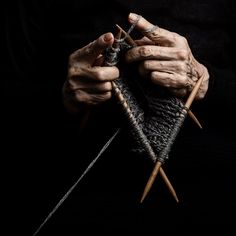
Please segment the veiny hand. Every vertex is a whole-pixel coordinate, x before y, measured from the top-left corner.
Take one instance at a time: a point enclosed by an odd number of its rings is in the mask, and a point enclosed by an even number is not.
[[[102,54],[106,48],[112,45],[114,41],[114,37],[112,33],[107,33],[102,35],[96,40],[92,42],[86,46],[78,50],[71,54],[69,58],[68,69],[68,75],[63,87],[63,91],[64,103],[68,110],[72,112],[76,112],[81,106],[78,105],[92,105],[99,104],[111,98],[112,94],[112,88],[111,81],[119,77],[119,71],[117,67],[113,66],[103,66],[104,60]]]
[[[141,17],[138,21],[135,28],[139,30],[144,36],[142,39],[136,41],[138,46],[128,51],[126,57],[126,61],[129,63],[137,61],[140,61],[139,71],[142,76],[149,77],[153,83],[166,87],[174,94],[177,96],[184,97],[188,95],[192,90],[199,78],[203,76],[204,78],[203,82],[195,98],[198,99],[202,99],[205,95],[207,91],[209,78],[208,70],[194,58],[186,39],[178,34],[156,26],[146,20],[145,18]],[[129,14],[129,23],[135,23],[139,16],[133,13]]]

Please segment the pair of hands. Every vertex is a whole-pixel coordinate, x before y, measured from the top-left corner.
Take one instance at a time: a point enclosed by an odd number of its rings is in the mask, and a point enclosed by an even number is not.
[[[186,97],[192,90],[199,78],[203,77],[203,82],[196,96],[196,99],[203,99],[208,89],[209,76],[207,68],[196,60],[193,55],[186,39],[178,34],[155,26],[144,18],[142,16],[134,27],[143,34],[143,38],[135,41],[137,46],[127,51],[125,58],[125,63],[139,62],[139,74],[146,79],[150,79],[153,83],[167,88],[175,95],[179,97]],[[119,78],[119,69],[115,66],[104,66],[104,60],[103,53],[105,49],[113,44],[114,40],[114,36],[111,32],[102,35],[97,39],[84,47],[79,49],[70,55],[69,60],[68,75],[63,87],[64,104],[69,111],[74,112],[79,111],[79,105],[96,105],[106,101],[112,97],[112,86],[111,81]],[[127,20],[132,24],[138,20],[138,14],[130,13]]]

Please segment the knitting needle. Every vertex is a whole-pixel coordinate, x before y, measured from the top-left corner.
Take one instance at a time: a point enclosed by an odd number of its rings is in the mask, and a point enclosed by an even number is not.
[[[116,86],[115,82],[112,82],[113,88],[116,96],[120,102],[123,106],[125,111],[130,119],[134,121],[132,123],[134,126],[135,122],[134,118],[132,115],[129,106],[126,101],[118,87]],[[160,169],[160,174],[169,191],[177,202],[179,202],[177,195],[170,181],[161,166]],[[141,129],[138,129],[140,128],[136,126],[135,128],[142,137],[145,137],[145,135]],[[119,31],[115,38],[118,40],[120,39],[122,31],[123,31],[119,26]],[[150,144],[146,144],[147,147],[145,148],[149,149],[153,156],[155,157],[155,153],[154,153]],[[129,39],[131,44],[134,45],[134,43],[131,37]],[[116,46],[115,44],[114,48]],[[146,141],[145,143],[147,143]],[[128,37],[128,34],[127,35]]]
[[[153,182],[158,172],[160,169],[160,174],[169,191],[177,202],[179,202],[179,200],[175,191],[170,181],[161,166],[156,166],[155,172],[152,173],[154,174],[150,177],[153,179],[152,183]],[[112,84],[114,91],[115,94],[118,99],[123,106],[125,111],[131,120],[133,125],[135,125],[135,121],[133,121],[133,117],[131,113],[130,109],[121,92],[114,82],[112,82]],[[140,136],[144,137],[146,135],[144,135],[142,130],[136,126],[135,127]],[[150,145],[146,142],[145,141],[146,146],[146,150],[147,149],[151,150],[151,154],[152,152],[155,158],[155,155]],[[146,192],[150,191],[149,190],[149,189],[145,191]],[[149,186],[146,187],[149,188]]]
[[[129,34],[117,24],[116,23],[116,27],[120,30],[121,30],[124,35],[125,35],[127,43],[128,43],[132,46],[137,46],[135,42]],[[188,110],[188,114],[193,121],[202,129],[202,127],[199,121],[196,116],[195,116],[191,110]]]
[[[116,27],[124,34],[126,38],[125,39],[127,42],[128,43],[132,46],[136,46],[136,43],[135,42],[129,34],[127,34],[127,32],[117,24],[116,23]]]
[[[188,110],[188,114],[192,120],[196,123],[199,128],[202,129],[202,125],[201,124],[197,118],[191,110]]]
[[[151,174],[146,185],[141,199],[141,204],[150,190],[153,183],[159,170],[160,170],[162,163],[159,161],[157,161]],[[188,98],[185,104],[186,109],[189,109],[192,103],[193,102],[198,90],[199,90],[201,84],[203,80],[203,75],[197,82]]]

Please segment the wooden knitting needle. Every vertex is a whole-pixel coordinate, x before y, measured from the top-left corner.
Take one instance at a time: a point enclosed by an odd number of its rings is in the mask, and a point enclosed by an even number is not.
[[[122,93],[116,85],[115,82],[112,82],[113,89],[116,96],[120,102],[122,104],[130,119],[132,120],[134,119],[131,113],[129,106],[125,100]],[[160,168],[160,174],[169,191],[176,201],[177,202],[179,202],[177,195],[170,181],[161,166]],[[119,40],[121,36],[122,30],[120,27],[118,32],[115,38]],[[144,137],[145,135],[142,130],[137,127],[135,128],[137,129],[139,134]],[[153,151],[152,151],[152,147],[148,144],[145,145],[148,145],[147,149],[151,150],[151,152],[155,155]],[[130,43],[135,44],[133,43],[132,43],[132,39],[130,36]],[[135,122],[136,121],[131,122],[134,124]]]
[[[132,121],[133,126],[135,123],[134,121],[133,123],[133,118],[131,114],[131,112],[129,106],[125,100],[125,99],[122,94],[118,87],[116,86],[115,82],[112,82],[112,87],[113,85],[114,92],[117,98],[123,106],[129,117]],[[158,168],[159,171],[160,168],[160,174],[169,191],[176,201],[177,202],[179,202],[179,200],[175,191],[170,181],[164,171],[162,167]],[[142,130],[138,128],[138,134],[139,132],[141,136],[145,136],[144,135]],[[148,145],[148,149],[151,149],[152,152],[152,149],[149,144],[145,144]],[[158,172],[158,171],[155,171],[156,175],[151,178],[155,178],[155,177]],[[155,155],[154,153],[153,151],[153,155]]]
[[[202,129],[202,125],[201,124],[197,118],[191,110],[188,110],[188,114],[192,120],[196,123],[199,128]]]
[[[188,100],[185,105],[188,109],[188,113],[191,119],[201,128],[202,128],[202,126],[195,115],[193,113],[189,108],[194,99],[199,88],[202,82],[202,79],[200,78],[195,86],[188,99]],[[156,176],[159,171],[162,176],[162,178],[164,173],[165,174],[162,168],[161,167],[161,162],[157,161],[157,162],[149,179],[144,191],[143,195],[141,199],[141,202],[143,202],[152,185],[154,180],[155,180]],[[116,24],[117,28],[124,34],[128,43],[133,46],[137,46],[135,42],[130,35],[126,33],[126,31],[121,28],[118,24]],[[175,192],[169,189],[176,200],[178,203],[179,201]],[[166,183],[168,187],[170,185]],[[163,178],[164,179],[166,180],[166,178]]]
[[[141,204],[150,190],[153,183],[161,167],[162,163],[159,161],[157,161],[151,174],[146,185],[141,199]],[[199,90],[201,84],[203,80],[203,75],[197,82],[188,98],[185,104],[185,106],[188,110],[193,102],[198,90]]]
[[[127,32],[117,24],[116,23],[116,27],[124,34],[126,38],[125,39],[129,45],[130,44],[132,46],[136,46],[136,43],[135,42],[129,34],[127,34]]]
[[[116,23],[116,27],[124,34],[126,38],[125,39],[129,45],[130,44],[132,46],[137,46],[135,42],[129,34],[117,24]],[[193,121],[202,129],[202,126],[197,118],[190,109],[189,111],[188,109],[188,114]]]

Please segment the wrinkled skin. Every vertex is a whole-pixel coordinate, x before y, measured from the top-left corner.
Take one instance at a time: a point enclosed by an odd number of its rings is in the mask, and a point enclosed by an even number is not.
[[[149,80],[154,84],[160,85],[167,88],[175,95],[179,97],[187,97],[192,90],[198,79],[203,77],[203,82],[196,96],[196,99],[203,99],[208,89],[209,76],[207,68],[196,60],[193,55],[187,41],[183,36],[156,26],[146,20],[143,16],[137,21],[138,15],[130,13],[128,19],[131,24],[137,22],[135,28],[143,34],[143,38],[136,40],[137,47],[132,48],[126,53],[125,60],[126,63],[139,62],[139,72],[142,77]],[[115,66],[104,66],[103,51],[114,43],[114,36],[111,32],[102,35],[94,41],[72,53],[69,58],[68,75],[63,87],[64,104],[69,111],[76,112],[84,105],[96,105],[106,101],[112,97],[112,86],[111,82],[119,77],[119,69]]]

